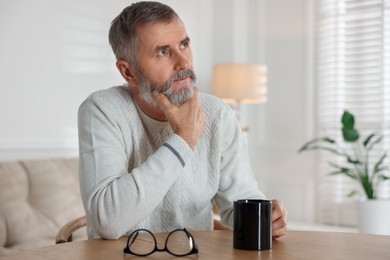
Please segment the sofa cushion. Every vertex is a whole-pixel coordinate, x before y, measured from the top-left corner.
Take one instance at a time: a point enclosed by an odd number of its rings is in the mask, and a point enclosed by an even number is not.
[[[53,159],[28,161],[0,162],[0,255],[9,254],[19,250],[54,244],[56,234],[61,227],[72,219],[85,215],[80,195],[78,173],[78,159]]]

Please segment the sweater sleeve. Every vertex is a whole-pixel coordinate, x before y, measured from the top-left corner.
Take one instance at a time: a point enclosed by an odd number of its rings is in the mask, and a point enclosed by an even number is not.
[[[138,167],[128,170],[129,155],[125,153],[132,147],[130,134],[123,130],[123,124],[120,118],[124,118],[123,113],[116,104],[115,100],[102,98],[98,96],[91,96],[80,106],[78,116],[80,165],[79,169],[81,193],[87,217],[89,238],[100,238],[115,239],[124,235],[148,216],[162,200],[171,186],[186,169],[191,160],[193,152],[186,142],[179,136],[174,134],[153,154],[142,164]]]
[[[251,168],[247,146],[246,139],[233,112],[230,108],[225,110],[220,121],[221,125],[220,141],[221,143],[221,153],[220,180],[219,189],[214,199],[216,203],[220,213],[222,223],[226,226],[233,227],[233,201],[241,199],[264,199],[266,195],[259,189]]]

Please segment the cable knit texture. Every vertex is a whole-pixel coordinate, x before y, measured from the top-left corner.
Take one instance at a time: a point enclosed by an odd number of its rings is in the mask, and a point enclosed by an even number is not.
[[[206,130],[194,152],[184,140],[173,132],[168,122],[157,121],[145,115],[132,99],[130,89],[124,85],[92,93],[79,108],[80,184],[82,197],[88,221],[88,238],[99,238],[116,239],[138,228],[146,228],[153,232],[168,231],[184,227],[191,230],[209,230],[213,228],[212,200],[216,201],[221,217],[222,224],[233,227],[233,201],[237,199],[256,198],[265,198],[259,189],[251,170],[244,138],[231,108],[215,97],[201,93],[201,101],[205,109],[207,120]]]

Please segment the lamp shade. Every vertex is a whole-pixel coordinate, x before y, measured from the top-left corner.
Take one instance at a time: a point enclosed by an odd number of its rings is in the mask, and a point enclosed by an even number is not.
[[[266,102],[267,96],[266,97],[267,91],[267,69],[265,65],[255,64],[216,64],[213,68],[212,90],[214,94],[229,103],[235,103],[258,104]]]

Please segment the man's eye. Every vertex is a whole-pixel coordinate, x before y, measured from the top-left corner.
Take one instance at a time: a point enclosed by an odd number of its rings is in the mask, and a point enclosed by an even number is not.
[[[165,50],[161,50],[158,52],[158,56],[162,56],[160,57],[167,56],[169,53],[169,51]]]
[[[189,42],[182,42],[180,47],[182,48],[180,49],[184,49],[187,48],[189,44],[187,43]]]

